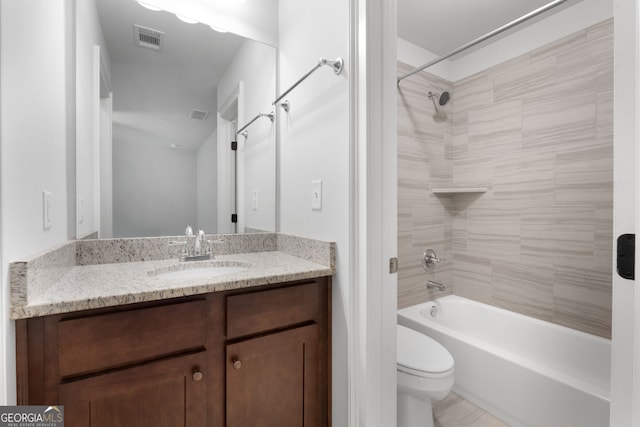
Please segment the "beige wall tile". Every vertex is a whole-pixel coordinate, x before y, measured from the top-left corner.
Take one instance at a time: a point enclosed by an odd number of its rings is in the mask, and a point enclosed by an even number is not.
[[[500,102],[490,106],[475,109],[468,112],[468,157],[483,157],[496,155],[507,152],[512,152],[520,149],[523,124],[523,107],[521,99],[512,101]]]
[[[562,261],[568,263],[584,261],[588,262],[592,261],[594,254],[593,244],[595,237],[595,212],[593,207],[587,206],[547,206],[524,208],[522,216],[522,229],[521,250],[522,254],[548,261]]]
[[[571,97],[544,99],[538,99],[533,102],[528,102],[524,104],[522,124],[523,148],[545,148],[551,150],[557,150],[565,147],[571,149],[585,140],[592,139],[596,137],[597,109],[597,96],[594,91],[586,94],[575,94]]]
[[[556,41],[531,51],[530,56],[532,60],[538,60],[550,56],[560,54],[570,49],[579,48],[586,40],[587,29],[586,29],[564,37]]]
[[[606,20],[587,28],[586,37],[587,41],[593,40],[593,39],[601,37],[611,37],[613,34],[612,30],[613,26],[613,18],[611,18]]]
[[[556,75],[557,69],[555,56],[549,56],[537,61],[522,61],[516,66],[509,66],[509,72],[504,72],[504,68],[500,66],[488,73],[489,77],[493,77],[494,95],[495,102],[500,102],[508,100],[519,100],[525,97],[537,96],[548,93],[553,90],[556,80]]]
[[[493,161],[493,174],[492,191],[493,199],[497,204],[505,203],[513,207],[518,207],[534,205],[548,205],[554,203],[555,191],[556,155],[545,150],[530,150],[526,152],[512,153],[496,156]]]
[[[556,266],[554,277],[554,321],[559,324],[608,338],[611,336],[611,306],[612,302],[611,277],[610,272],[583,268],[577,268],[569,266]]]
[[[490,155],[482,158],[469,155],[467,150],[466,158],[455,160],[453,164],[453,174],[452,179],[454,185],[462,187],[466,186],[477,187],[490,186],[493,180],[493,174],[492,161]]]
[[[492,302],[499,307],[544,320],[553,321],[553,298],[554,294],[553,275],[553,268],[544,262],[536,263],[494,260],[492,264]]]
[[[454,294],[464,296],[468,298],[488,304],[492,304],[492,262],[490,258],[456,253],[454,257],[453,284],[453,290]]]
[[[398,278],[399,306],[403,307],[436,297],[439,293],[426,291],[425,282],[430,279],[440,281],[456,294],[609,338],[611,327],[613,136],[613,21],[607,20],[536,50],[454,83],[423,73],[400,88],[398,102],[398,232],[400,270]],[[451,91],[452,99],[446,120],[435,120],[433,107],[426,95],[430,91]],[[435,197],[430,188],[444,185],[488,187],[487,193]],[[424,271],[419,262],[426,248],[435,249],[440,257],[446,259],[433,274]],[[412,68],[400,63],[399,70],[407,71]]]
[[[455,94],[452,94],[452,105],[455,111],[467,111],[492,105],[494,102],[494,87],[493,80],[489,78],[484,73],[476,75],[473,79],[466,79],[464,83],[457,83],[455,90]]]

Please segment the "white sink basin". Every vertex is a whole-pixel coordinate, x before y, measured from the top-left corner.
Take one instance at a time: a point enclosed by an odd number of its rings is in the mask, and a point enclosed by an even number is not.
[[[205,263],[190,264],[188,263],[175,266],[162,268],[149,273],[149,274],[162,279],[182,279],[205,278],[213,277],[246,271],[251,266],[246,263],[228,261],[210,261]]]

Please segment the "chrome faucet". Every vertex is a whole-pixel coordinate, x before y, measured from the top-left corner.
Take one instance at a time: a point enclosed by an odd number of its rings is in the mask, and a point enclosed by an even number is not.
[[[194,243],[194,256],[198,256],[202,255],[202,250],[203,246],[205,243],[205,235],[204,231],[200,229],[195,236]]]
[[[184,261],[195,261],[208,260],[213,258],[213,254],[211,248],[211,242],[207,240],[204,231],[200,229],[195,235],[192,232],[190,236],[194,236],[193,242],[193,253],[185,258]],[[187,231],[191,231],[191,227],[187,227]]]
[[[444,285],[440,283],[435,281],[429,280],[428,282],[427,280],[426,287],[429,289],[436,289],[440,291],[445,291],[445,287]]]
[[[179,245],[183,246],[179,259],[181,262],[188,261],[194,261],[209,260],[214,258],[212,243],[219,243],[223,242],[222,238],[213,242],[207,239],[204,231],[200,229],[195,235],[190,225],[188,225],[185,231],[185,235],[188,239],[184,241],[173,241],[169,242],[169,246]],[[189,245],[189,241],[192,236],[193,244]],[[189,250],[193,247],[193,251]]]

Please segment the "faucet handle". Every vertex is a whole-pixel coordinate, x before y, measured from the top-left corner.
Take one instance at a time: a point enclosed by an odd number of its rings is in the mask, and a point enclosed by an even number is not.
[[[438,258],[434,250],[429,249],[424,252],[422,260],[422,264],[423,268],[427,271],[433,271],[438,263],[444,260]]]
[[[187,241],[170,241],[169,240],[168,247],[177,246],[182,246],[182,249],[180,255],[180,260],[182,261],[189,255],[187,247]]]
[[[225,240],[223,239],[219,239],[211,240],[207,239],[203,241],[207,244],[207,254],[211,256],[212,259],[215,258],[213,247],[214,244],[220,244],[225,242]]]
[[[189,225],[188,224],[185,230],[185,235],[188,236],[193,236],[193,230],[191,226]]]

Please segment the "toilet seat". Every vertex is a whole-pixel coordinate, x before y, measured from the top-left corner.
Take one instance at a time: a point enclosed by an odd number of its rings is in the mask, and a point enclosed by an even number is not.
[[[441,377],[449,375],[453,371],[454,365],[454,360],[450,353],[439,343],[433,339],[417,331],[401,325],[397,325],[397,369],[408,374],[423,377]]]

